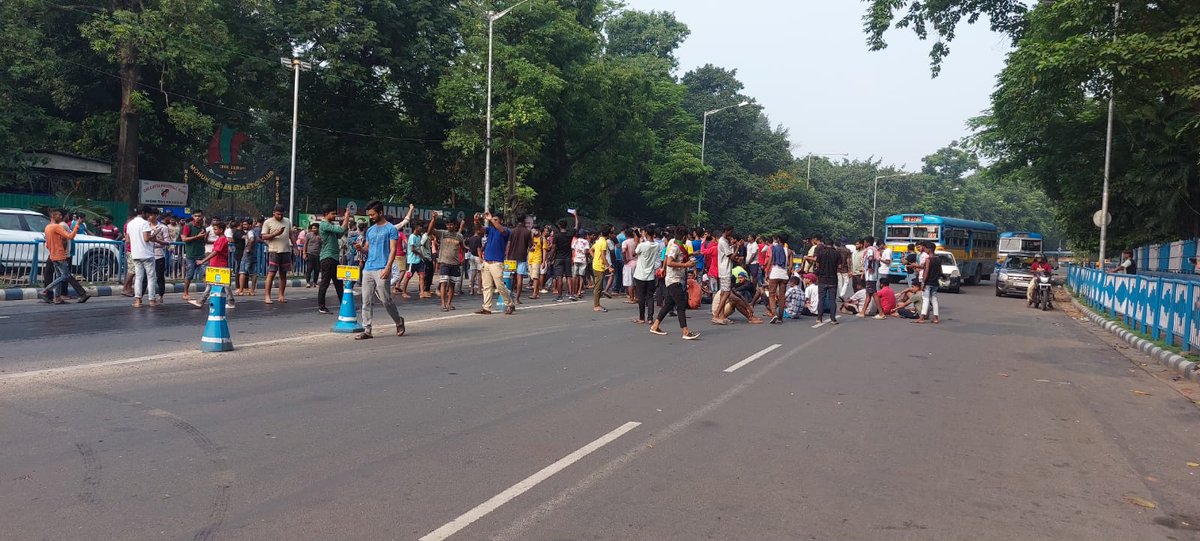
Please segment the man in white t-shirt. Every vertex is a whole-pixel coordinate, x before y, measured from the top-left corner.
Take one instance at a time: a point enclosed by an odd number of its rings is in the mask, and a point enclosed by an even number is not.
[[[153,235],[154,233],[150,222],[146,219],[152,215],[157,215],[158,211],[148,206],[142,206],[140,215],[131,220],[127,226],[128,241],[130,245],[130,252],[134,265],[135,276],[134,281],[134,308],[142,307],[143,296],[148,288],[149,305],[154,307],[159,304],[157,298],[157,284]]]

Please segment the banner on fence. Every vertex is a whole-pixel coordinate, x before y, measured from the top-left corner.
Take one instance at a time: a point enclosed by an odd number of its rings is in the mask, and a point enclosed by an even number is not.
[[[188,201],[188,185],[181,183],[164,182],[145,180],[141,180],[140,203],[145,205],[166,206],[186,206]]]
[[[459,221],[470,215],[467,210],[444,207],[416,205],[411,220],[414,225],[423,222],[427,222],[431,219],[433,211],[438,211],[445,219]],[[352,214],[365,216],[368,200],[347,198],[338,198],[337,203],[340,209],[350,208]],[[408,210],[408,203],[390,202],[382,202],[385,214],[401,219],[405,216]]]

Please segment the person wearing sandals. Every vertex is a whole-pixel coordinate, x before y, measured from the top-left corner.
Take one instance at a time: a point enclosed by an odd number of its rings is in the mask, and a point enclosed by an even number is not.
[[[931,268],[935,265],[941,265],[934,253],[935,247],[933,243],[927,241],[918,245],[919,254],[918,263],[920,280],[924,285],[924,294],[919,318],[913,323],[924,324],[929,316],[930,307],[932,306],[932,322],[936,324],[940,323],[938,300],[936,295],[938,287],[937,279],[931,275]]]
[[[447,311],[454,310],[453,301],[455,290],[455,282],[462,276],[460,256],[465,240],[459,232],[465,223],[465,217],[461,223],[457,223],[447,220],[445,224],[445,229],[436,229],[437,221],[440,213],[433,210],[428,230],[439,243],[437,277],[438,291],[441,302],[441,311]]]
[[[688,302],[686,297],[685,278],[688,270],[696,266],[695,259],[689,258],[686,249],[683,244],[689,234],[685,227],[678,227],[675,231],[675,239],[668,244],[666,255],[664,259],[664,281],[666,288],[665,302],[649,330],[654,335],[664,335],[668,333],[660,329],[662,321],[670,312],[676,311],[684,341],[699,339],[699,334],[691,332],[687,326],[686,313]]]
[[[362,294],[363,298],[362,315],[364,332],[356,336],[356,340],[372,339],[373,308],[376,302],[382,302],[389,315],[395,323],[397,336],[403,336],[406,331],[404,319],[400,316],[389,292],[389,278],[396,255],[397,244],[399,236],[395,227],[388,222],[383,211],[383,204],[377,201],[371,201],[367,206],[367,214],[372,224],[365,233],[362,240],[355,246],[358,251],[365,254],[366,258],[362,273]]]

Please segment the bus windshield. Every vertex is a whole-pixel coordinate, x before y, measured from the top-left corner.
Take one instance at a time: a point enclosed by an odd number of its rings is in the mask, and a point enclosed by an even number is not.
[[[1041,252],[1043,244],[1041,239],[1037,239],[1014,237],[1000,239],[999,252]]]
[[[887,226],[887,239],[904,241],[913,240],[939,240],[939,226],[935,225],[893,226]]]
[[[886,236],[890,239],[901,239],[906,240],[911,238],[911,226],[888,226]]]

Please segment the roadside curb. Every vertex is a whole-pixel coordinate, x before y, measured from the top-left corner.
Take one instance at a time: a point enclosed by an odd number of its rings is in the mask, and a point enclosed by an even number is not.
[[[1200,365],[1138,336],[1123,328],[1115,322],[1098,314],[1088,307],[1072,299],[1073,304],[1082,311],[1092,322],[1122,339],[1138,350],[1155,359],[1158,363],[1174,370],[1185,378],[1200,383]]]
[[[37,294],[41,288],[3,288],[3,293],[0,297],[0,301],[38,300]],[[90,286],[83,288],[93,297],[116,296],[121,294],[122,286],[99,285],[101,286]],[[166,287],[165,294],[184,293],[183,284],[169,283]],[[288,280],[288,287],[303,287],[306,283],[301,279]],[[192,285],[192,292],[202,292],[204,288],[202,283]]]

